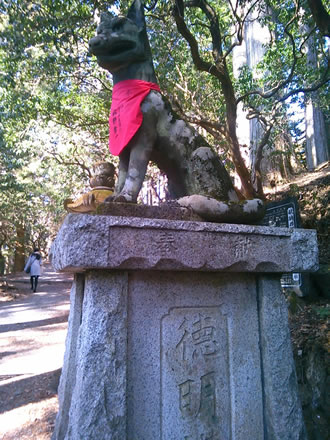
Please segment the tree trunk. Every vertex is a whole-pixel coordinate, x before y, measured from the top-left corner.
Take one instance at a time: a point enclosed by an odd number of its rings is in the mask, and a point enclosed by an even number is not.
[[[2,253],[2,246],[4,245],[0,244],[0,275],[4,275],[5,271],[5,258],[3,254]]]
[[[263,182],[261,168],[261,164],[263,157],[263,151],[269,140],[270,134],[272,129],[272,125],[269,128],[264,134],[260,140],[256,149],[255,158],[252,176],[253,176],[253,185],[257,190],[257,192],[260,198],[265,199],[265,196],[263,190]]]
[[[319,29],[320,29],[321,33],[330,38],[330,16],[322,3],[322,0],[307,0],[315,22]]]
[[[264,135],[264,131],[260,123],[257,118],[247,119],[247,111],[243,110],[243,102],[238,105],[237,131],[240,148],[245,154],[245,163],[251,170],[251,178],[253,187],[259,197],[263,197],[262,179],[263,171],[269,171],[269,164],[265,158],[261,150],[265,145],[260,146],[263,140]],[[233,51],[233,70],[235,78],[239,78],[240,68],[247,65],[252,71],[261,60],[265,52],[265,45],[270,41],[270,34],[265,27],[261,26],[259,18],[261,12],[256,8],[249,14],[249,18],[246,22],[244,27],[243,40],[241,46],[236,46]],[[247,15],[249,7],[245,6],[244,11]],[[255,71],[252,75],[256,76]]]
[[[327,138],[325,125],[323,112],[319,107],[317,103],[317,97],[315,93],[314,96],[310,96],[306,99],[305,110],[306,138],[306,161],[308,170],[312,170],[322,163],[329,160],[329,154],[327,146]]]
[[[322,163],[329,160],[329,153],[327,143],[327,136],[323,112],[319,107],[317,92],[313,92],[310,96],[306,97],[305,108],[306,139],[306,161],[308,170],[312,170]],[[308,52],[307,53],[307,61],[309,68],[318,69],[317,54],[315,48],[315,41],[311,36],[307,43]]]
[[[226,104],[226,120],[229,143],[231,155],[231,158],[235,166],[237,173],[240,177],[245,197],[250,198],[258,196],[257,192],[255,191],[251,182],[251,175],[243,159],[241,152],[236,130],[237,116],[237,108],[234,90],[233,87],[232,82],[228,73],[226,65],[225,66],[225,71],[221,78],[221,84]]]
[[[14,264],[13,271],[15,272],[19,272],[23,271],[25,264],[25,230],[24,226],[20,224],[16,224],[16,240],[15,247],[14,260]]]
[[[189,45],[194,63],[197,69],[203,71],[207,72],[214,76],[219,80],[226,104],[226,139],[228,140],[231,157],[241,181],[244,194],[247,198],[252,198],[257,195],[251,183],[251,177],[242,157],[240,150],[236,131],[237,113],[237,107],[235,94],[232,81],[230,77],[226,63],[226,59],[222,56],[221,51],[216,50],[217,56],[216,63],[211,65],[200,58],[198,44],[195,38],[191,33],[184,20],[184,4],[182,0],[177,0],[173,13],[177,26],[178,30],[187,41]],[[206,2],[202,2],[201,8],[206,15],[210,20],[210,30],[212,35],[213,45],[213,50],[219,43],[221,47],[220,35],[218,27],[216,14],[206,4]]]

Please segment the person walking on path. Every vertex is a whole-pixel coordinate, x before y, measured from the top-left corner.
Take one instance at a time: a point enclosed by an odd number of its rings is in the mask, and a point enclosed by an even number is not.
[[[33,290],[33,292],[36,292],[37,287],[38,283],[38,279],[41,273],[41,268],[42,260],[40,252],[38,248],[35,248],[33,252],[29,257],[25,266],[24,269],[25,272],[30,274],[31,290]]]

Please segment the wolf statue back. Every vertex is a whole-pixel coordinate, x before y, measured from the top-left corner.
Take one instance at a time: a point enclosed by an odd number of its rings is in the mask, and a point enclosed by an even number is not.
[[[153,161],[168,176],[168,189],[170,197],[178,200],[180,205],[190,207],[203,218],[213,221],[240,223],[251,223],[261,218],[264,213],[264,205],[260,199],[239,201],[231,180],[219,158],[203,137],[196,132],[194,128],[178,117],[160,91],[155,74],[150,47],[147,35],[143,3],[139,0],[135,0],[128,13],[127,17],[119,16],[113,18],[107,14],[102,14],[96,37],[92,38],[89,43],[91,53],[97,56],[98,65],[112,73],[114,86],[110,122],[110,151],[120,157],[118,180],[116,184],[115,195],[105,201],[111,201],[135,203],[144,180],[149,161]]]

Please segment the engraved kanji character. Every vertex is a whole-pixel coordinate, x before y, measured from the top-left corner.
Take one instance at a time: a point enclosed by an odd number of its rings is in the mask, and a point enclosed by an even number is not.
[[[216,328],[212,324],[212,318],[208,316],[204,317],[200,313],[197,322],[189,323],[185,317],[179,329],[183,331],[182,337],[176,346],[176,348],[181,350],[180,356],[183,361],[194,360],[201,355],[205,357],[206,359],[217,354],[218,353],[216,337]]]
[[[294,211],[292,207],[289,207],[287,211],[288,223],[288,227],[294,227]]]
[[[234,249],[235,257],[240,258],[244,257],[248,252],[252,242],[251,243],[251,239],[247,237],[243,237],[245,238],[238,238],[234,244]]]
[[[185,329],[184,328],[184,332],[180,340],[176,346],[177,349],[181,349],[182,355],[181,357],[183,361],[186,361],[187,359],[186,353],[187,349],[187,342],[189,338],[189,334],[187,330]],[[184,327],[187,321],[185,317],[182,323],[179,328],[180,329]]]
[[[180,384],[179,385],[179,403],[180,411],[186,415],[191,415],[192,413],[192,393],[191,384],[195,381],[193,381],[189,379],[184,382]]]
[[[216,395],[215,376],[215,372],[210,372],[201,377],[200,405],[198,412],[199,414],[204,413],[204,414],[212,417],[215,416],[216,410]]]
[[[157,243],[162,255],[166,255],[167,253],[171,251],[175,251],[179,248],[175,245],[175,238],[172,233],[164,231],[162,231],[157,241]]]
[[[192,340],[194,345],[199,347],[201,352],[204,356],[208,356],[215,355],[217,352],[215,337],[215,327],[211,325],[211,318],[207,317],[203,318],[202,314],[199,314],[199,319],[193,325]],[[193,353],[193,358],[197,356],[195,349]]]

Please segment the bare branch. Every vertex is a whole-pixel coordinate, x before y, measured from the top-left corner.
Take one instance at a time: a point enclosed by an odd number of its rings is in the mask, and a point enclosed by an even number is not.
[[[112,87],[110,87],[100,78],[94,75],[89,75],[93,78],[99,81],[104,88],[105,89],[110,92],[112,91]]]
[[[237,10],[237,5],[236,3],[235,11],[233,11],[234,19],[235,17],[238,27],[238,28],[235,33],[237,37],[237,40],[233,43],[231,45],[227,50],[223,56],[224,59],[229,56],[235,47],[241,45],[243,40],[243,30],[248,17],[251,12],[256,5],[257,3],[258,5],[259,0],[254,1],[251,5],[243,18],[238,15]],[[229,37],[225,35],[224,40],[228,38]],[[232,8],[231,2],[229,2],[231,6]]]
[[[216,59],[222,55],[222,50],[221,43],[222,39],[220,31],[219,22],[218,17],[214,9],[204,0],[200,0],[199,2],[200,4],[200,8],[204,13],[208,19],[210,23],[210,29],[212,40],[213,50],[216,54],[215,60]]]
[[[189,122],[193,124],[197,125],[203,128],[217,140],[221,140],[228,139],[226,130],[225,129],[224,125],[221,124],[215,121],[212,121],[190,116],[185,116],[185,119]]]
[[[291,91],[286,94],[277,101],[282,102],[283,102],[289,98],[290,97],[300,93],[305,93],[303,94],[314,92],[323,86],[330,81],[330,77],[328,76],[329,68],[328,68],[323,76],[323,79],[317,83],[310,87],[302,87]]]
[[[79,159],[73,160],[66,160],[58,153],[54,151],[53,152],[49,152],[49,153],[54,159],[58,164],[68,166],[78,166],[81,168],[88,174],[89,178],[93,177],[92,176],[92,174],[89,168],[83,163],[78,160]]]
[[[302,56],[304,56],[303,52],[302,51],[305,44],[309,39],[312,34],[316,31],[316,27],[312,28],[314,29],[311,29],[303,40],[299,48],[299,51]]]
[[[236,19],[238,22],[240,19],[240,18],[238,14],[237,15],[237,11],[239,6],[239,1],[237,0],[236,3],[235,7],[233,7],[233,5],[231,1],[232,0],[228,0],[228,2],[232,11],[233,15]]]
[[[227,133],[225,125],[218,122],[209,120],[196,115],[192,116],[191,115],[187,115],[178,101],[179,100],[171,99],[172,102],[175,108],[183,119],[190,123],[197,125],[203,128],[216,139],[219,140],[227,139]]]

